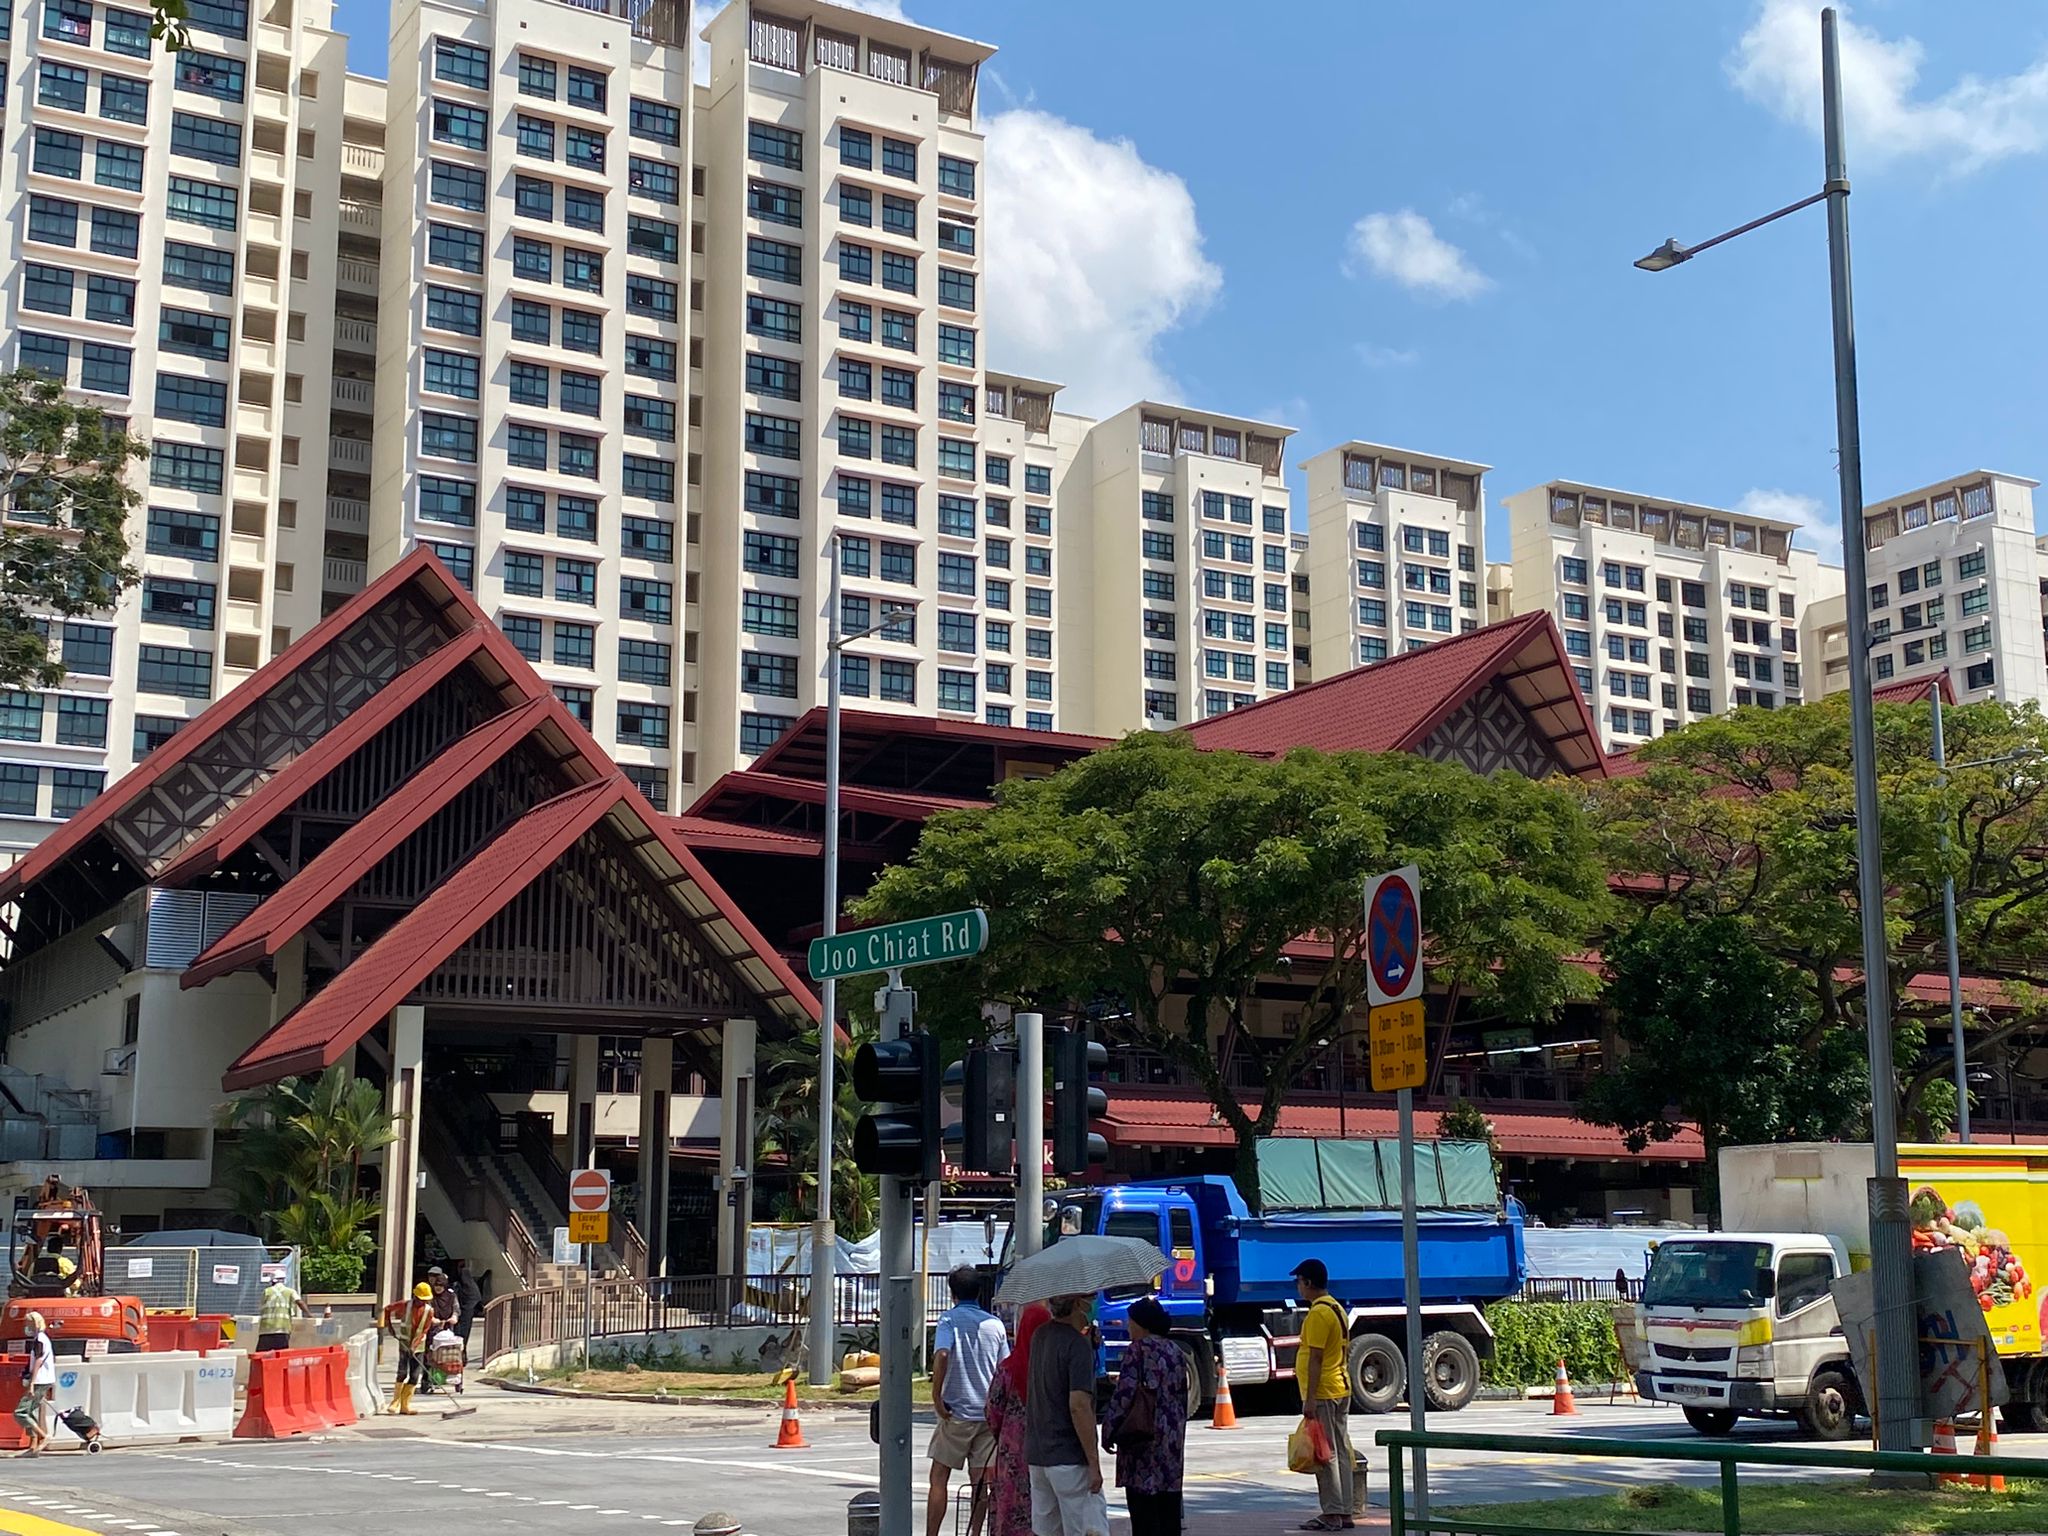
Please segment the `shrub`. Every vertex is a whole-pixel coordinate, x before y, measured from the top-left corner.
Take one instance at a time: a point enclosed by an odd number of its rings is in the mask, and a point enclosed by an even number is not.
[[[1495,1356],[1484,1365],[1484,1379],[1488,1385],[1519,1388],[1554,1383],[1557,1360],[1564,1359],[1574,1384],[1607,1384],[1621,1378],[1622,1366],[1614,1332],[1615,1304],[1606,1302],[1548,1303],[1503,1301],[1485,1310],[1496,1337]]]
[[[360,1246],[347,1249],[302,1249],[300,1259],[301,1288],[308,1293],[353,1293],[359,1289],[366,1265],[369,1242],[365,1233]]]

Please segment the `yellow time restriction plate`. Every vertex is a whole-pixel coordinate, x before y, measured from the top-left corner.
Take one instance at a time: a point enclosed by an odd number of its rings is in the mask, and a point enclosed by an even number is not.
[[[603,1244],[608,1242],[608,1211],[593,1212],[571,1211],[568,1217],[569,1241],[574,1244]]]
[[[1424,1006],[1420,997],[1409,1001],[1372,1007],[1369,1013],[1369,1052],[1372,1091],[1381,1092],[1422,1087],[1428,1074]]]

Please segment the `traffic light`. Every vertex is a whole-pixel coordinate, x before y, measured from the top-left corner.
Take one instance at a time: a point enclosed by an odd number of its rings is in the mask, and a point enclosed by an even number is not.
[[[1011,1172],[1015,1091],[1015,1057],[1007,1050],[985,1046],[970,1050],[964,1059],[947,1067],[944,1081],[945,1097],[962,1111],[960,1126],[947,1128],[947,1145],[958,1147],[958,1167],[997,1175]]]
[[[1055,1028],[1046,1030],[1047,1054],[1052,1074],[1052,1168],[1057,1174],[1070,1177],[1086,1173],[1091,1164],[1107,1160],[1107,1142],[1089,1129],[1093,1121],[1107,1114],[1107,1094],[1091,1080],[1107,1066],[1107,1048],[1089,1039],[1085,1029]]]
[[[935,1040],[928,1032],[918,1031],[902,1038],[864,1044],[855,1055],[853,1078],[856,1097],[875,1107],[856,1124],[853,1153],[858,1167],[865,1173],[928,1183],[940,1178],[940,1068]]]

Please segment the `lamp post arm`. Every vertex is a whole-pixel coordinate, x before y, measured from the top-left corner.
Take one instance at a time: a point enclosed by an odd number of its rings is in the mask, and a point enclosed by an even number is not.
[[[1810,207],[1825,201],[1833,189],[1831,185],[1818,192],[1793,203],[1696,244],[1681,247],[1687,259],[1701,252]]]

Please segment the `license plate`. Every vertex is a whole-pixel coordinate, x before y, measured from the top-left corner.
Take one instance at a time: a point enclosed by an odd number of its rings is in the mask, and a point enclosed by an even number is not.
[[[1704,1397],[1709,1395],[1711,1389],[1703,1384],[1689,1383],[1670,1383],[1662,1386],[1660,1390],[1674,1397]]]

